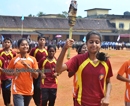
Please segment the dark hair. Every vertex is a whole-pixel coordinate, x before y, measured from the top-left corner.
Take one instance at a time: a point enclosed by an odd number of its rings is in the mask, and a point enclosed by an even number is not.
[[[11,42],[12,45],[12,42],[11,38],[7,38],[9,37],[5,38],[4,39],[4,43],[7,39],[8,40]]]
[[[109,57],[110,56],[106,56],[108,55],[102,52],[98,52],[96,56],[97,59],[101,61],[106,61]],[[101,42],[102,40],[102,35],[97,31],[90,31],[86,36],[86,43],[88,41],[91,35],[98,35]]]
[[[27,41],[28,45],[29,44],[28,40],[26,38],[23,38],[19,39],[17,44],[19,48],[21,46],[19,45],[23,42],[22,41],[26,40],[24,41]]]
[[[82,47],[86,44],[82,44],[80,45],[79,45],[77,49],[77,53],[80,54]]]
[[[37,40],[37,42],[40,38],[44,38],[46,37],[42,34],[40,35],[38,35]]]
[[[102,52],[98,52],[96,56],[97,59],[101,61],[107,61],[107,60],[109,57],[106,53]]]
[[[86,42],[89,40],[91,35],[98,35],[100,39],[101,42],[102,40],[102,35],[97,31],[90,31],[86,36]]]
[[[50,48],[54,48],[54,49],[56,53],[56,46],[54,45],[48,45],[47,50],[48,52]]]

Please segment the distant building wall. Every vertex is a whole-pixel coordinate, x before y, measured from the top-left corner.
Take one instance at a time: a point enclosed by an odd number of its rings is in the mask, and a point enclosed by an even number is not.
[[[124,30],[130,30],[130,19],[113,19],[115,20],[110,20],[111,23],[115,23],[116,29],[121,30],[121,29]],[[123,24],[123,28],[121,28],[122,25],[120,24]]]
[[[38,35],[30,35],[30,39],[33,41],[37,41],[37,39]]]
[[[11,39],[13,40],[17,40],[23,37],[21,36],[23,35],[11,35]]]
[[[97,10],[96,13],[97,11],[97,15],[103,15],[108,14],[108,10]]]
[[[72,37],[75,41],[79,41],[80,39],[80,35],[73,35]]]
[[[88,11],[87,12],[87,16],[97,15],[95,14],[97,14],[95,10],[90,10]]]
[[[108,14],[108,10],[88,10],[87,12],[87,16],[99,15],[103,15]]]

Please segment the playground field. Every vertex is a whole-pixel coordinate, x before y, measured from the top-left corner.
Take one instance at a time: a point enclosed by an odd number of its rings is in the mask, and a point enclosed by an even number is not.
[[[112,85],[112,89],[110,101],[110,105],[108,106],[124,106],[124,99],[125,83],[123,82],[121,82],[116,79],[117,72],[122,64],[127,60],[130,59],[130,50],[100,50],[106,53],[110,56],[110,59],[113,71],[114,76],[111,79]],[[73,78],[68,78],[67,73],[68,72],[63,72],[58,78],[59,82],[58,80],[58,88],[57,97],[56,101],[55,106],[73,106],[72,89],[72,82]],[[77,54],[75,50],[71,50],[71,57],[72,57]],[[0,97],[0,106],[4,106],[1,94]],[[34,101],[33,103],[33,99],[32,98],[30,105],[31,106],[35,106]],[[56,56],[57,58],[61,50],[57,50]],[[63,60],[65,61],[68,59]],[[13,103],[12,101],[11,103]]]

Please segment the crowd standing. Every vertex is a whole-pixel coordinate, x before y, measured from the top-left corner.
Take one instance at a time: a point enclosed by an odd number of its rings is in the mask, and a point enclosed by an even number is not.
[[[13,41],[9,38],[4,38],[2,45],[2,50],[0,50],[0,68],[1,72],[0,76],[1,80],[0,81],[2,92],[3,101],[5,106],[13,106],[11,103],[11,94],[13,94],[13,102],[14,106],[29,106],[32,97],[36,106],[54,106],[57,95],[57,82],[58,82],[57,78],[62,72],[67,71],[68,73],[68,77],[74,76],[73,81],[73,106],[108,106],[109,104],[110,95],[112,86],[111,85],[111,80],[110,80],[113,75],[111,64],[108,56],[104,53],[99,51],[101,48],[107,50],[105,49],[110,49],[118,50],[130,47],[130,43],[120,42],[113,42],[103,41],[102,43],[102,38],[100,33],[96,31],[90,31],[86,36],[86,42],[76,41],[69,39],[65,41],[59,40],[58,42],[54,41],[49,42],[43,35],[39,35],[36,42],[29,39],[22,38],[17,41]],[[130,71],[128,67],[129,67],[130,61],[126,61],[121,67],[116,78],[127,83],[126,90],[127,95],[125,95],[125,106],[130,106],[130,102],[128,99],[129,95],[128,91],[130,90],[128,86],[130,81],[129,76]],[[77,51],[77,55],[72,58],[63,64],[63,62],[67,49],[71,47]],[[56,48],[58,49],[62,48],[61,52],[57,60],[55,56]],[[19,52],[17,53],[11,49],[14,48],[18,48]],[[126,77],[122,77],[124,73],[126,73]],[[10,89],[12,85],[12,90]]]

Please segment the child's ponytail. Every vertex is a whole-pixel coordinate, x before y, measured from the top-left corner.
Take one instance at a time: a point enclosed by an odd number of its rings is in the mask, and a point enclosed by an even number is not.
[[[103,52],[98,52],[96,56],[97,59],[101,61],[108,61],[106,60],[110,57],[108,56],[107,55],[107,54]]]

